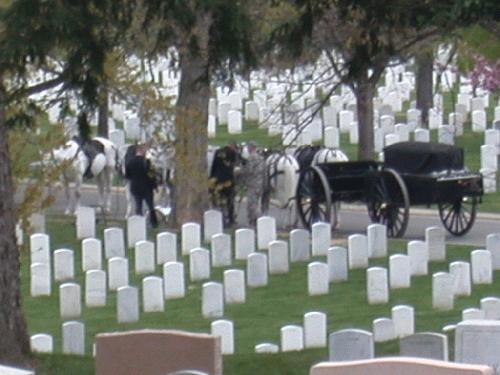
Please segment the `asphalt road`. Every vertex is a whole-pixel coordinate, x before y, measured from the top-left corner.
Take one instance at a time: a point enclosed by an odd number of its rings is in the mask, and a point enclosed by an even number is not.
[[[472,245],[483,249],[486,244],[486,236],[493,233],[500,233],[500,215],[479,213],[471,230],[463,236],[457,237],[446,232],[447,243]],[[366,227],[371,224],[365,205],[358,205],[342,204],[340,211],[340,223],[332,238],[342,239],[353,233],[366,233]],[[429,209],[410,209],[410,213],[408,227],[403,238],[407,240],[424,240],[425,229],[432,226],[443,227],[436,206]],[[124,188],[114,187],[112,195],[112,211],[109,216],[124,218],[126,210],[126,202]],[[271,206],[270,215],[276,218],[278,227],[285,230],[293,229],[289,226],[292,220],[289,210]],[[95,188],[91,185],[86,185],[82,191],[81,204],[95,207],[97,203],[97,194]],[[47,212],[63,213],[66,206],[65,199],[61,190],[55,203]],[[237,210],[237,224],[242,227],[249,225],[246,219],[246,209],[243,204]]]

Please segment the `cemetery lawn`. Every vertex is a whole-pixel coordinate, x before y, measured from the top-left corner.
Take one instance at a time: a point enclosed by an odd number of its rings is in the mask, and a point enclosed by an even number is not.
[[[234,321],[236,354],[224,356],[224,375],[277,374],[306,375],[313,364],[328,359],[328,348],[323,348],[276,354],[254,354],[254,345],[265,342],[280,343],[280,327],[290,324],[302,325],[304,314],[313,311],[320,311],[327,315],[328,333],[347,328],[358,328],[372,331],[372,320],[383,317],[391,318],[391,308],[397,305],[409,305],[415,308],[415,332],[442,332],[442,327],[460,322],[462,309],[478,306],[481,298],[489,296],[499,296],[500,284],[500,274],[496,271],[492,285],[474,285],[472,296],[456,298],[453,311],[440,312],[432,310],[431,275],[439,271],[448,271],[449,262],[460,260],[469,261],[472,247],[447,245],[447,258],[445,262],[438,262],[429,264],[429,275],[411,278],[411,288],[391,290],[389,304],[368,305],[366,291],[366,269],[349,271],[349,281],[341,283],[330,283],[329,294],[320,296],[307,296],[307,263],[291,263],[289,274],[269,275],[269,286],[258,288],[247,288],[246,304],[225,306],[224,318]],[[59,375],[80,374],[94,374],[94,362],[91,355],[94,338],[98,333],[150,328],[157,329],[173,329],[209,333],[212,320],[203,318],[201,312],[201,282],[189,282],[189,267],[185,266],[186,276],[186,298],[166,301],[164,313],[140,313],[140,320],[136,323],[118,324],[116,316],[116,292],[108,292],[106,306],[95,308],[82,307],[82,316],[78,320],[85,323],[87,356],[82,357],[61,355],[62,321],[59,310],[59,282],[53,282],[51,297],[30,297],[29,262],[29,250],[25,248],[21,255],[24,306],[30,334],[49,333],[54,337],[54,355],[35,355],[40,361],[40,369],[36,370],[37,375],[55,374]],[[81,269],[81,244],[76,239],[76,229],[74,219],[60,216],[47,217],[46,225],[52,251],[63,248],[73,249],[75,253],[75,281],[82,286],[82,298],[84,294],[84,275]],[[398,340],[376,345],[376,356],[396,355],[399,351]],[[138,276],[134,274],[133,251],[128,250],[130,285],[140,287],[144,276]],[[406,253],[406,240],[389,240],[389,254]],[[210,281],[222,282],[223,268],[212,268]],[[388,258],[370,259],[370,266],[387,266]],[[245,270],[245,262],[233,261],[232,268]],[[97,227],[97,237],[102,239],[104,227],[101,220]],[[107,227],[119,226],[125,229],[125,222],[107,222]],[[147,239],[154,240],[158,231],[150,231]],[[450,351],[453,351],[453,335],[449,333]],[[159,265],[154,275],[161,276],[163,271]],[[326,262],[326,257],[316,257],[311,260]],[[187,266],[189,259],[179,257]],[[286,232],[281,236],[286,239]]]

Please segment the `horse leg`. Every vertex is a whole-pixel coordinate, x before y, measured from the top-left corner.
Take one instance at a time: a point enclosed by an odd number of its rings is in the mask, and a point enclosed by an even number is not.
[[[79,175],[76,180],[75,183],[75,188],[74,192],[75,200],[75,204],[73,213],[76,213],[78,210],[80,206],[81,190],[83,182],[83,176],[81,175]]]
[[[126,207],[126,213],[125,217],[128,219],[133,213],[133,207],[132,207],[134,199],[133,201],[133,199],[130,190],[130,183],[128,180],[125,185]]]
[[[63,187],[66,199],[66,202],[65,215],[71,215],[72,213],[72,206],[70,190],[70,184],[68,178],[67,178],[65,173],[63,172],[62,178],[61,180]]]

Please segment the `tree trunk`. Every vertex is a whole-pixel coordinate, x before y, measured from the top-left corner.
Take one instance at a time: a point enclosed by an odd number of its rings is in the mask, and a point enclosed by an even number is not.
[[[99,96],[98,119],[98,135],[102,137],[108,138],[108,91],[106,87],[102,86],[99,90]]]
[[[204,212],[208,207],[207,141],[208,106],[210,91],[210,85],[208,73],[208,63],[206,58],[202,55],[188,51],[180,55],[181,77],[177,104],[176,121],[176,151],[174,185],[174,209],[176,224],[182,224],[189,221],[202,222]]]
[[[422,52],[417,58],[416,93],[417,91],[417,109],[421,110],[422,118],[422,127],[428,128],[428,114],[429,110],[433,105],[433,65],[434,61],[432,52]]]
[[[11,164],[8,142],[8,132],[5,122],[5,107],[1,103],[5,103],[5,93],[3,85],[0,85],[0,203],[0,325],[0,363],[21,363],[22,356],[28,354],[30,350],[27,326],[22,305],[19,250],[17,244],[15,231],[16,217],[14,203],[14,194]]]
[[[374,141],[374,114],[373,101],[375,90],[375,85],[370,81],[358,84],[354,89],[354,91],[357,101],[358,126],[359,132],[358,157],[359,160],[375,160]]]

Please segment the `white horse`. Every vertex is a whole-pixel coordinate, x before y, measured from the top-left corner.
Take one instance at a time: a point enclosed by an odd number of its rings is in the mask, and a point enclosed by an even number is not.
[[[283,152],[270,154],[266,160],[269,182],[269,190],[267,198],[267,205],[271,202],[277,207],[289,210],[289,224],[292,226],[296,224],[298,220],[296,205],[296,192],[301,169],[316,164],[332,162],[341,162],[349,160],[348,156],[340,149],[311,146],[305,146],[292,153]],[[332,214],[332,228],[338,227],[339,221],[339,203],[335,201]],[[271,192],[273,196],[273,200],[269,200]]]
[[[115,144],[104,137],[95,137],[90,142],[83,144],[73,139],[66,142],[66,144],[52,151],[51,156],[52,160],[62,165],[66,164],[61,175],[61,181],[64,189],[67,202],[65,213],[70,214],[75,213],[80,205],[81,191],[84,177],[94,177],[97,184],[99,194],[98,209],[109,213],[111,206],[111,193],[113,178],[116,166],[117,150]],[[71,192],[73,185],[73,199]]]

